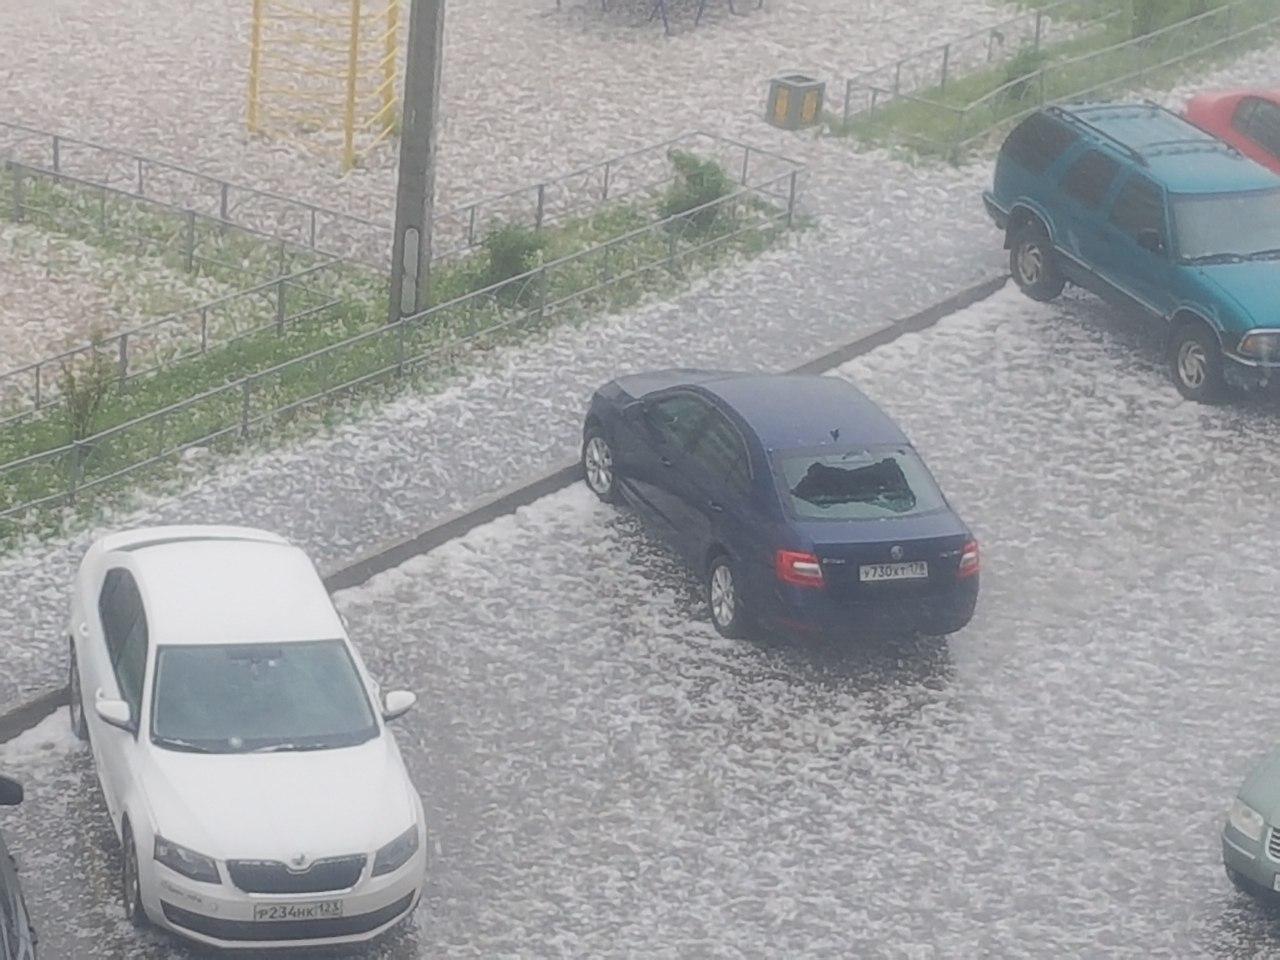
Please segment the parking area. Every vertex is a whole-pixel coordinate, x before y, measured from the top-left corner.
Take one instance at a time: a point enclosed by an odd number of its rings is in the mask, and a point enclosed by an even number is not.
[[[1141,330],[1087,296],[1036,306],[1009,289],[921,334],[906,337],[842,368],[902,423],[984,545],[983,592],[974,624],[948,640],[872,645],[763,645],[723,640],[711,629],[696,586],[629,514],[597,504],[581,486],[557,494],[337,597],[372,670],[384,683],[415,688],[420,706],[399,724],[398,739],[426,803],[435,839],[427,893],[412,926],[356,956],[372,958],[610,957],[1254,956],[1280,942],[1280,924],[1234,892],[1222,874],[1216,833],[1238,782],[1276,736],[1270,669],[1276,617],[1280,410],[1255,403],[1208,409],[1181,401]],[[62,713],[18,743],[0,746],[0,767],[28,781],[29,803],[0,821],[21,865],[46,957],[163,959],[198,955],[164,937],[130,931],[115,896],[116,851],[86,753],[67,741]]]

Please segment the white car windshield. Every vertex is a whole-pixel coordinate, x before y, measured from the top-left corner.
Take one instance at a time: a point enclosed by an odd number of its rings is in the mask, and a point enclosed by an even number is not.
[[[328,749],[362,743],[378,735],[376,720],[356,666],[341,639],[273,644],[174,645],[157,647],[152,716],[152,741],[162,748],[211,753],[231,753]]]
[[[1180,256],[1185,261],[1236,261],[1255,257],[1273,257],[1280,253],[1280,190],[1198,195],[1174,195],[1172,203]]]

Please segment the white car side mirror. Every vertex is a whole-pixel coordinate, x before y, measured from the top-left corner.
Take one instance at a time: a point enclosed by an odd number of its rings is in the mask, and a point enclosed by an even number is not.
[[[406,690],[396,690],[386,693],[382,713],[384,721],[394,720],[408,712],[416,703],[416,694]]]
[[[125,701],[109,699],[95,699],[95,706],[96,713],[102,721],[114,727],[130,732],[134,732],[136,728],[132,716],[130,707]]]

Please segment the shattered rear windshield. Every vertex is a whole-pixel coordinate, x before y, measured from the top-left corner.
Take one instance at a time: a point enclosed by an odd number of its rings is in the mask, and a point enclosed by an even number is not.
[[[782,485],[789,496],[791,511],[800,519],[848,520],[891,518],[928,512],[946,506],[941,493],[917,454],[910,447],[878,447],[802,452],[784,452],[776,456]]]

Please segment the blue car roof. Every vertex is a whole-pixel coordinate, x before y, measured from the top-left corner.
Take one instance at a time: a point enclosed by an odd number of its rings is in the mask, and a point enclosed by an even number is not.
[[[878,406],[847,380],[824,376],[743,374],[706,380],[699,385],[737,412],[752,429],[766,448],[773,450],[821,446],[833,443],[831,431],[839,430],[839,444],[897,444],[909,442],[904,433]]]
[[[1243,156],[1229,145],[1177,114],[1155,104],[1135,103],[1124,104],[1102,103],[1065,106],[1054,110],[1058,115],[1077,119],[1094,132],[1095,139],[1138,161],[1139,167],[1173,193],[1213,193],[1256,190],[1280,187],[1280,176]]]

